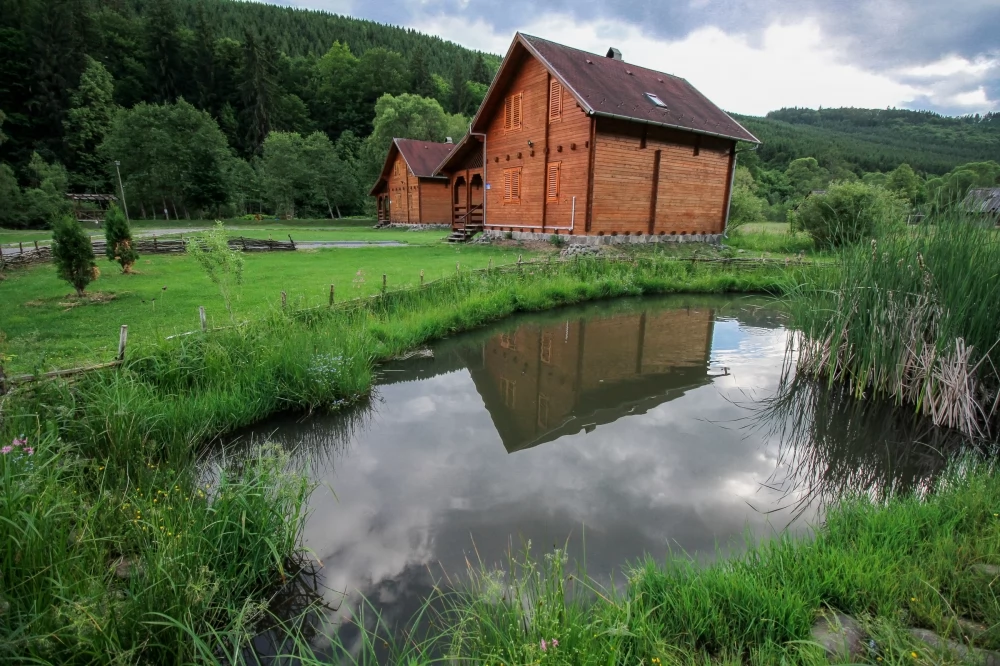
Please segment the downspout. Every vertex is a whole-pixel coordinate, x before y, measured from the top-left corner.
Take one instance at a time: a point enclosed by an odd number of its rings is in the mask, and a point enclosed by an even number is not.
[[[472,125],[470,122],[469,136],[481,136],[483,143],[483,179],[484,183],[483,212],[483,227],[485,231],[487,224],[487,205],[489,193],[489,184],[487,170],[488,166],[487,137],[486,133],[476,133],[472,132]]]
[[[737,165],[736,155],[742,152],[753,152],[757,150],[761,144],[755,144],[750,148],[739,150],[735,150],[733,154],[733,167],[730,175],[730,179],[728,191],[728,199],[726,203],[726,214],[724,224],[723,238],[728,239],[728,223],[730,215],[731,203]]]

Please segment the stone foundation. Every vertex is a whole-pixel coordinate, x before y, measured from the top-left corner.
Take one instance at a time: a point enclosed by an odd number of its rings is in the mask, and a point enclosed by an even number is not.
[[[381,228],[392,228],[405,229],[413,231],[430,230],[451,230],[451,224],[417,224],[393,223]]]
[[[570,244],[597,245],[632,244],[649,243],[675,243],[698,242],[717,244],[721,243],[722,234],[649,235],[651,234],[633,235],[602,236],[594,235],[567,235],[559,234],[559,238],[564,242]],[[507,232],[494,229],[487,229],[482,233],[487,237],[500,240],[507,238],[508,232],[512,240],[533,241],[549,241],[554,233],[544,233],[517,231]]]

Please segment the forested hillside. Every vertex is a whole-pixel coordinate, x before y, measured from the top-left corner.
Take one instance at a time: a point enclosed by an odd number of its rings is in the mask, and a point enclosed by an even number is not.
[[[786,108],[768,113],[766,117],[736,116],[744,125],[765,143],[759,151],[760,160],[769,166],[786,168],[793,159],[811,155],[827,168],[844,167],[860,176],[865,172],[890,171],[902,163],[908,163],[915,171],[930,175],[941,175],[963,163],[999,159],[1000,155],[1000,113],[960,117],[946,117],[930,112],[895,109],[884,110],[847,108],[827,109]]]

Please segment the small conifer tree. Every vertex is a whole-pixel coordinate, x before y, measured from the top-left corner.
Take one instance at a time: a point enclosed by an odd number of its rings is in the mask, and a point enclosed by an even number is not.
[[[130,227],[122,211],[116,204],[112,204],[108,211],[105,219],[106,253],[108,259],[120,263],[123,273],[131,273],[131,268],[137,260],[139,255],[134,248]]]
[[[73,285],[78,296],[82,296],[86,287],[98,275],[92,243],[77,221],[72,216],[64,216],[54,221],[52,252],[57,269],[58,276]]]

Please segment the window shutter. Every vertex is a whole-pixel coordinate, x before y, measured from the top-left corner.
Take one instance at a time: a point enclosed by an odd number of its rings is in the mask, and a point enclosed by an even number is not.
[[[562,87],[558,80],[553,79],[550,83],[550,97],[549,120],[557,120],[561,117],[562,99]]]
[[[518,202],[520,201],[520,180],[521,172],[520,168],[512,169],[511,180],[511,200]]]
[[[512,129],[512,122],[513,100],[512,96],[505,99],[504,112],[504,130],[508,131]]]
[[[556,201],[558,198],[559,189],[560,169],[561,163],[558,162],[554,163],[549,163],[547,169],[547,199],[550,201]]]
[[[518,130],[521,129],[522,111],[522,99],[523,93],[519,93],[513,97],[512,122],[512,129]]]
[[[511,201],[511,170],[507,169],[503,173],[503,195],[504,201]]]

